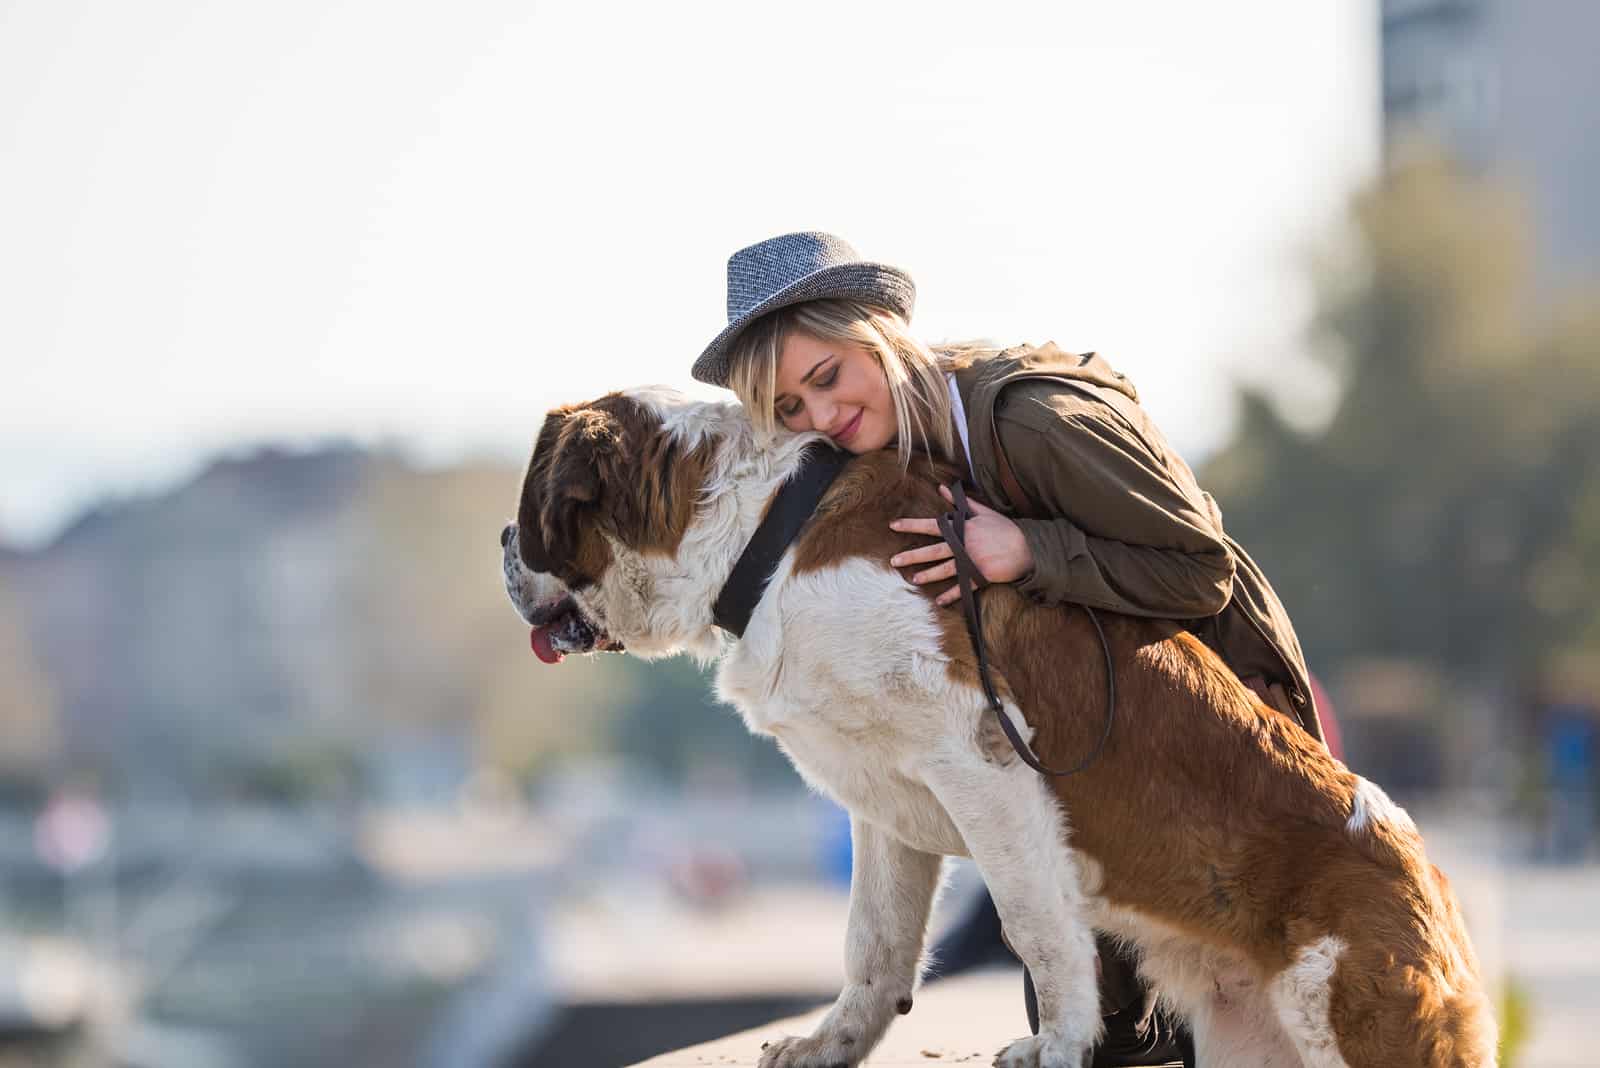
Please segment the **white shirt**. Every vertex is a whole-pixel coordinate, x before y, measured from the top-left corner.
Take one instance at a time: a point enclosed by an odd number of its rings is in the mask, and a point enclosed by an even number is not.
[[[974,472],[968,438],[968,425],[963,402],[956,384],[955,374],[946,374],[947,384],[952,402],[952,409],[966,462],[968,473]]]

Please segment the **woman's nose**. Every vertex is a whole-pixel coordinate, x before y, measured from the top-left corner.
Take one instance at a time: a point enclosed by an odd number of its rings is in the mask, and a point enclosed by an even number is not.
[[[810,429],[825,432],[831,427],[836,405],[819,401],[807,406],[807,410],[810,423]]]

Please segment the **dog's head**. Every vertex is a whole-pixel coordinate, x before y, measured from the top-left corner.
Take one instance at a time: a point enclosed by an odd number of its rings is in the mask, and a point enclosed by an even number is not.
[[[730,406],[694,402],[668,391],[654,389],[609,394],[593,402],[554,409],[546,416],[525,475],[515,522],[502,532],[504,578],[512,603],[532,629],[531,644],[542,661],[556,663],[564,654],[625,649],[644,656],[662,655],[712,640],[705,612],[694,611],[702,596],[707,607],[716,594],[694,588],[696,568],[676,558],[700,502],[711,459],[738,410]]]

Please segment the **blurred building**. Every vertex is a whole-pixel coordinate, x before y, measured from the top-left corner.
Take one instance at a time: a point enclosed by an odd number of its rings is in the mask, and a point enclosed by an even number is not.
[[[1536,236],[1539,280],[1547,291],[1572,279],[1600,277],[1600,205],[1593,192],[1600,187],[1600,63],[1594,62],[1600,42],[1600,4],[1581,0],[1382,0],[1382,66],[1385,155],[1392,161],[1420,139],[1441,145],[1470,166],[1500,170],[1522,185],[1529,196]]]

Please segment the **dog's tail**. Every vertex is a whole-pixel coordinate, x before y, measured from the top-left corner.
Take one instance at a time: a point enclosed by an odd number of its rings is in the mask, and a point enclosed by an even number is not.
[[[1417,827],[1405,809],[1397,804],[1376,784],[1357,775],[1351,802],[1351,811],[1345,826],[1346,832],[1374,859],[1392,865],[1412,864],[1422,853],[1422,842]]]

